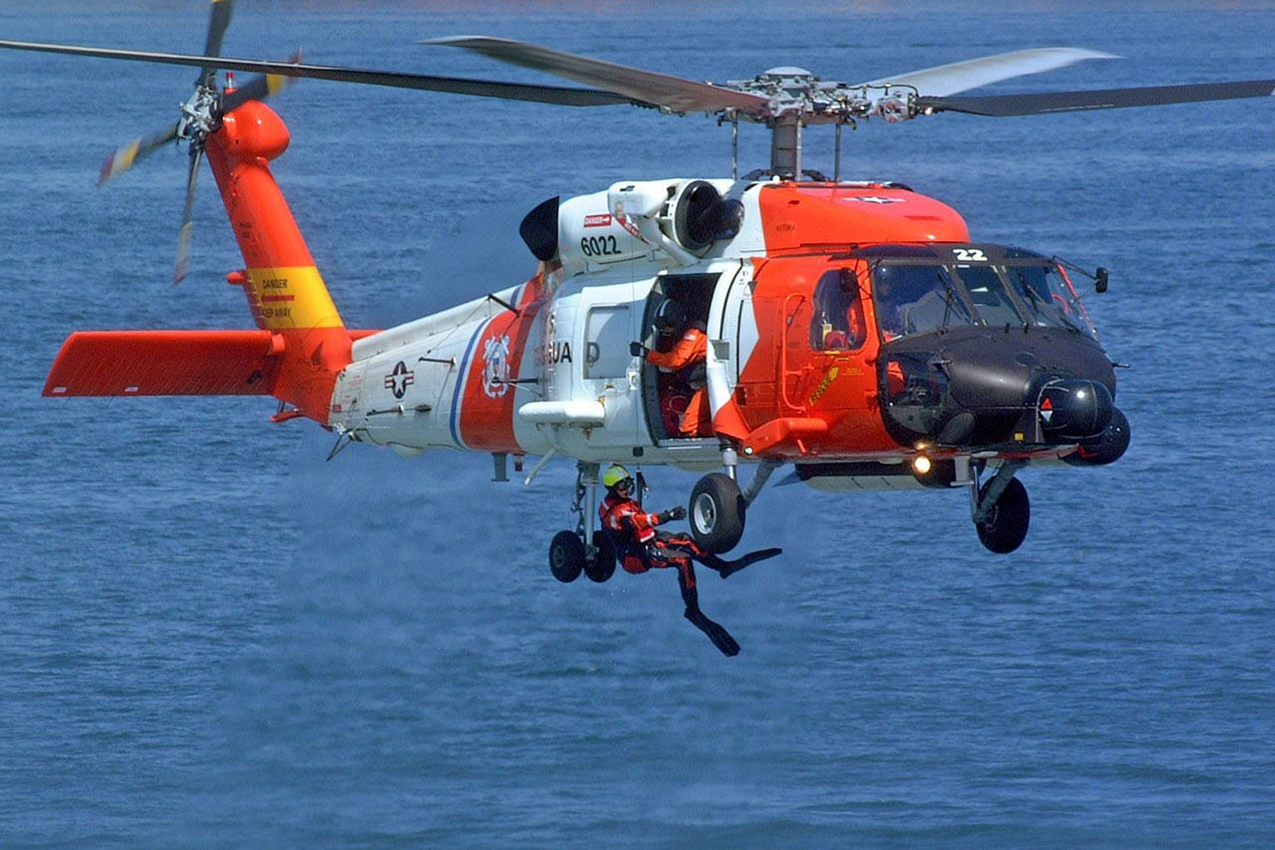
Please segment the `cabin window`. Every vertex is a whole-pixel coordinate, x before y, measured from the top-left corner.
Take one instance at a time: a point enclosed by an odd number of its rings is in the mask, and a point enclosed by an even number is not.
[[[866,326],[862,299],[857,277],[852,269],[842,268],[824,272],[816,284],[814,294],[814,306],[810,331],[810,347],[815,350],[854,350],[860,348],[866,339]]]
[[[630,309],[626,306],[594,307],[588,314],[586,325],[586,338],[583,377],[591,379],[625,377],[632,360],[629,350],[630,342],[634,337],[630,319]]]

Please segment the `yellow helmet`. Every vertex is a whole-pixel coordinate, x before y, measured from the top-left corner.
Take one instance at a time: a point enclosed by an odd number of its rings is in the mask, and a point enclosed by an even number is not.
[[[612,489],[625,480],[631,478],[629,471],[624,466],[617,464],[613,464],[605,470],[602,476],[602,482],[606,488]]]

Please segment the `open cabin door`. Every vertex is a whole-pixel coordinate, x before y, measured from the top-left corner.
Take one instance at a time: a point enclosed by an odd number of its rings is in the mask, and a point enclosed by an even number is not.
[[[730,284],[739,268],[738,262],[732,262],[726,270],[697,273],[662,273],[657,278],[646,303],[640,338],[647,347],[665,354],[674,348],[686,329],[693,325],[699,327],[708,337],[707,355],[693,365],[675,370],[659,367],[643,360],[641,380],[643,407],[653,443],[657,446],[697,448],[707,444],[717,444],[711,429],[710,371],[729,372],[730,345],[722,345],[719,301],[724,297],[722,287]],[[675,299],[684,309],[686,317],[683,327],[669,334],[658,334],[654,319],[661,305],[669,298]],[[701,427],[687,431],[687,411],[702,405]]]
[[[730,400],[740,382],[743,368],[756,347],[759,335],[753,300],[753,264],[749,261],[739,261],[734,267],[724,270],[714,295],[709,322],[710,337],[707,368],[708,385],[711,405],[714,413]]]

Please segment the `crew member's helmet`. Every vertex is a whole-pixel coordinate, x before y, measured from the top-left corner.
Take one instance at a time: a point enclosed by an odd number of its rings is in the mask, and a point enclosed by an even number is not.
[[[626,467],[618,464],[613,464],[605,470],[602,476],[602,482],[607,489],[614,489],[627,481],[631,489],[632,485],[632,478]]]
[[[670,333],[682,328],[686,321],[686,310],[679,302],[671,298],[667,298],[659,306],[656,311],[653,322],[659,332]]]

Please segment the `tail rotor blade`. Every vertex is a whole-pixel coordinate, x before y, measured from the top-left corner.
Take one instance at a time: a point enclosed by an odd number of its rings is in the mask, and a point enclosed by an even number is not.
[[[173,285],[180,283],[186,275],[188,268],[189,244],[193,221],[193,209],[196,184],[203,151],[201,147],[192,147],[183,215],[179,233],[178,247],[174,271]]]
[[[203,56],[214,57],[219,56],[223,39],[230,20],[233,7],[233,0],[211,0],[212,5],[209,24]],[[215,66],[205,66],[196,84],[207,84],[215,74]]]
[[[134,164],[159,148],[171,143],[177,139],[178,126],[175,122],[170,128],[150,136],[137,138],[118,148],[107,156],[100,170],[98,185],[101,186],[121,173],[131,168]]]
[[[223,97],[222,106],[223,113],[228,113],[250,100],[264,101],[295,82],[297,78],[274,74],[252,76],[243,86],[233,90]],[[301,60],[301,53],[298,49],[287,61],[292,64],[299,64]]]

